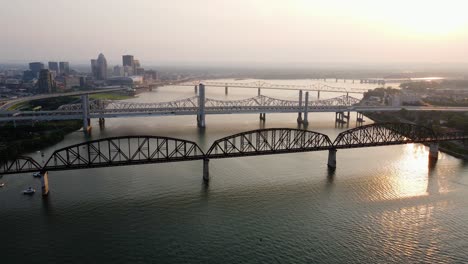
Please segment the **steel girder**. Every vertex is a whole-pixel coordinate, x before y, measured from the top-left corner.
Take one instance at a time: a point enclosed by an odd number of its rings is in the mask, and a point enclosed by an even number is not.
[[[122,137],[107,138],[74,145],[55,151],[44,166],[43,170],[60,170],[101,167],[129,165],[151,163],[173,162],[200,159],[205,157],[204,153],[196,143],[190,141],[179,139],[166,137],[146,136],[126,136]]]
[[[350,148],[389,145],[413,143],[420,143],[438,141],[439,139],[432,129],[422,126],[406,123],[377,123],[359,127],[345,131],[339,134],[333,144],[335,148]]]
[[[220,139],[215,141],[207,153],[207,158],[223,158],[245,156],[263,155],[312,151],[325,150],[330,148],[332,143],[328,136],[320,133],[305,130],[282,128],[270,128],[250,131],[237,134]]]
[[[30,157],[21,156],[11,161],[7,161],[2,164],[0,164],[0,175],[7,174],[16,173],[20,173],[33,172],[40,171],[42,167],[40,164]]]
[[[111,112],[129,110],[129,111],[142,110],[140,111],[150,110],[154,111],[159,109],[164,110],[184,110],[198,108],[198,96],[168,102],[152,103],[140,103],[121,101],[97,100],[90,102],[90,110],[93,112]],[[247,107],[291,107],[297,108],[301,107],[299,101],[289,100],[284,100],[262,95],[254,97],[240,100],[221,100],[206,98],[205,103],[206,109],[214,108],[212,109],[226,110]],[[356,98],[348,96],[339,96],[339,97],[323,100],[309,101],[309,106],[312,110],[314,108],[335,107],[339,106],[346,107],[354,105],[360,102],[360,100]],[[82,106],[81,104],[71,104],[60,106],[58,110],[63,111],[76,111],[81,110]]]

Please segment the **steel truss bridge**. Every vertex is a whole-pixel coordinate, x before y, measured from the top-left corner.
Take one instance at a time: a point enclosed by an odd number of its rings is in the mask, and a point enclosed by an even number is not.
[[[203,83],[207,87],[222,87],[226,88],[226,94],[229,88],[253,89],[257,89],[262,90],[262,89],[285,90],[293,90],[314,91],[318,92],[341,93],[352,93],[361,94],[368,91],[370,89],[356,88],[351,89],[343,87],[333,86],[326,84],[320,83],[316,83],[305,85],[281,84],[268,83],[263,81],[247,82],[217,82],[213,81],[209,82],[199,81],[191,81],[193,82],[188,82],[177,84],[177,86],[187,86],[194,87],[199,85],[199,83]]]
[[[100,100],[90,101],[87,95],[82,96],[81,103],[64,105],[53,111],[8,111],[0,112],[0,122],[21,121],[77,120],[83,120],[83,127],[87,129],[91,118],[103,119],[108,118],[154,116],[187,115],[197,115],[197,125],[205,128],[205,114],[249,114],[258,113],[262,115],[264,121],[266,113],[298,113],[298,121],[308,125],[308,112],[333,112],[337,113],[352,112],[373,112],[380,111],[384,112],[393,111],[399,111],[404,108],[409,111],[468,111],[468,107],[432,107],[410,106],[401,107],[383,106],[370,106],[360,105],[360,100],[349,95],[345,95],[329,99],[311,101],[307,91],[303,99],[303,91],[299,90],[299,100],[284,100],[263,95],[241,100],[219,100],[205,97],[205,87],[200,84],[199,95],[179,100],[155,103],[139,103],[119,101]]]
[[[328,165],[332,169],[336,168],[336,153],[338,149],[346,149],[414,143],[430,143],[429,157],[436,160],[438,155],[438,141],[468,140],[468,135],[461,133],[437,134],[431,128],[405,123],[378,123],[359,127],[342,132],[332,141],[327,135],[309,130],[282,128],[261,129],[239,133],[216,140],[206,152],[195,142],[177,138],[153,136],[128,136],[108,138],[85,142],[56,150],[43,166],[30,157],[20,157],[0,164],[0,175],[21,173],[40,172],[44,175],[43,180],[43,194],[48,194],[48,179],[47,172],[56,171],[145,164],[164,163],[199,160],[203,161],[203,179],[209,181],[209,159],[217,159],[318,151],[329,150]]]

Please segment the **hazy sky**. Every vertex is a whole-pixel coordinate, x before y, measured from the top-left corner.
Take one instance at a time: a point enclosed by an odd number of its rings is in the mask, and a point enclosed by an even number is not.
[[[328,0],[324,1],[300,0],[0,0],[0,62],[66,60],[74,62],[87,62],[102,52],[111,64],[121,62],[121,54],[134,54],[143,64],[176,63],[225,63],[240,64],[249,62],[268,64],[361,63],[359,64],[396,62],[407,63],[468,63],[468,1],[398,0],[385,1],[375,0]]]

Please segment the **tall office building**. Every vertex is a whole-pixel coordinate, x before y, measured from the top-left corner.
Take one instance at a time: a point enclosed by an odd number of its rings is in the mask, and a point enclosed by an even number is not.
[[[128,75],[132,75],[135,74],[136,70],[134,56],[132,55],[123,55],[123,64],[124,68],[129,69],[131,69],[131,72],[126,71]]]
[[[134,60],[134,56],[132,55],[123,55],[123,66],[129,66],[133,67]]]
[[[44,69],[40,71],[38,82],[38,93],[51,93],[56,91],[55,82],[52,77],[52,76],[51,72],[47,69]]]
[[[59,62],[60,74],[70,74],[70,71],[69,62]]]
[[[119,77],[123,75],[122,68],[123,70],[123,68],[117,65],[115,67],[114,65],[113,71],[113,75]]]
[[[50,71],[55,71],[56,74],[59,74],[60,73],[59,69],[59,65],[58,62],[48,62],[48,67]]]
[[[107,78],[107,61],[104,55],[102,53],[98,56],[97,60],[91,60],[91,65],[93,76],[96,80],[106,80]]]
[[[91,67],[92,75],[94,79],[97,79],[97,69],[98,71],[97,60],[95,59],[91,59]]]
[[[39,62],[31,62],[33,63],[29,63],[29,68],[32,72],[36,79],[39,75],[39,72],[45,68],[43,63]]]

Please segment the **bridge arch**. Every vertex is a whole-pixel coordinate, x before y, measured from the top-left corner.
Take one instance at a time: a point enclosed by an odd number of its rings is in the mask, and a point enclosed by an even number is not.
[[[341,148],[349,148],[364,147],[403,144],[431,142],[438,141],[438,138],[435,132],[430,128],[423,126],[407,123],[377,123],[373,124],[367,125],[344,131],[339,134],[333,143],[333,147],[336,149]]]
[[[0,175],[9,174],[20,173],[41,171],[42,166],[32,158],[24,156],[20,156],[16,158],[16,159],[3,162],[0,162]]]
[[[201,148],[194,142],[176,138],[152,136],[125,136],[121,137],[114,137],[85,142],[60,149],[55,151],[44,166],[44,170],[61,170],[85,168],[92,168],[112,166],[120,166],[142,164],[183,161],[204,159],[205,155]]]
[[[207,152],[207,158],[223,158],[245,156],[263,155],[313,151],[324,150],[329,149],[332,143],[328,136],[320,133],[306,130],[283,128],[269,128],[250,131],[240,133],[216,140]]]

